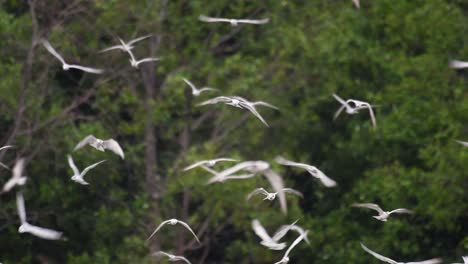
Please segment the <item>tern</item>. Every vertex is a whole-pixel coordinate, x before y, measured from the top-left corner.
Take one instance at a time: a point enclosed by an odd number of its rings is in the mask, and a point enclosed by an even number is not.
[[[248,19],[236,19],[218,18],[210,17],[202,15],[200,15],[199,18],[200,21],[212,23],[213,22],[220,22],[229,23],[233,26],[236,26],[242,23],[247,24],[255,24],[259,25],[261,24],[265,24],[269,22],[269,19],[267,18],[258,20]]]
[[[449,67],[453,69],[461,69],[468,68],[468,62],[457,60],[451,60],[449,63]]]
[[[454,140],[457,142],[462,145],[466,147],[468,147],[468,142],[458,140]]]
[[[189,260],[182,256],[176,256],[172,254],[163,251],[159,251],[152,254],[154,256],[165,256],[169,258],[169,261],[174,262],[179,261],[183,261],[189,264],[191,264],[191,262]]]
[[[163,226],[167,224],[172,225],[180,224],[190,231],[193,235],[197,241],[197,242],[201,244],[200,240],[198,238],[189,225],[184,222],[173,218],[162,222],[153,232],[148,238],[147,241],[151,239]]]
[[[454,264],[468,264],[468,256],[464,256],[462,257],[464,262],[465,263],[451,263]]]
[[[47,40],[43,40],[42,43],[45,48],[62,63],[62,66],[63,70],[69,70],[70,68],[74,68],[82,71],[91,73],[95,74],[99,74],[103,73],[103,70],[77,65],[67,64],[63,58],[61,56],[51,45]]]
[[[90,170],[94,168],[101,163],[106,161],[107,160],[102,160],[87,167],[81,172],[79,171],[74,162],[71,155],[67,155],[69,165],[73,171],[74,175],[71,177],[71,181],[72,180],[83,185],[88,185],[89,183],[84,180],[84,177],[86,173]]]
[[[250,102],[242,97],[234,96],[228,97],[230,96],[219,96],[198,104],[198,106],[202,106],[210,104],[224,103],[235,107],[248,110],[255,116],[264,124],[268,127],[270,126],[268,124],[264,119],[258,112],[255,107],[255,105],[260,105],[267,106],[271,108],[278,109],[277,107],[262,101],[254,102]]]
[[[272,250],[283,250],[287,245],[287,244],[283,242],[278,244],[278,240],[273,239],[271,236],[269,236],[267,232],[257,219],[252,220],[252,228],[257,236],[261,238],[262,240],[260,244]]]
[[[138,69],[138,65],[142,63],[156,61],[162,60],[160,58],[150,57],[144,58],[140,60],[136,60],[135,56],[134,55],[131,50],[126,50],[129,55],[130,55],[130,59],[129,59],[131,66],[137,69]]]
[[[298,237],[290,246],[285,253],[283,257],[280,261],[275,263],[276,264],[284,264],[288,263],[290,259],[289,260],[289,255],[292,249],[302,240],[306,237],[309,231],[306,231]]]
[[[228,158],[216,158],[218,159],[205,160],[199,161],[191,165],[184,168],[183,171],[187,171],[200,166],[203,165],[210,167],[212,167],[219,162],[224,161],[229,161],[236,162],[239,160]]]
[[[219,175],[219,172],[212,169],[211,168],[204,165],[199,166],[206,171],[214,175],[212,178],[211,177],[207,183],[207,184],[211,184],[217,182],[225,182],[223,181],[238,179],[236,180],[242,179],[246,179],[251,178],[256,176],[256,174],[255,173],[245,174],[234,175],[232,174],[225,176],[221,177],[217,176]]]
[[[376,107],[366,102],[352,99],[349,99],[345,101],[337,95],[333,93],[333,96],[336,100],[342,104],[342,106],[338,109],[334,115],[334,119],[336,119],[345,108],[347,114],[355,114],[359,113],[360,110],[364,109],[368,109],[372,123],[373,127],[376,128],[376,119],[372,107]]]
[[[279,156],[275,157],[275,161],[279,164],[283,165],[288,166],[298,167],[306,170],[310,174],[314,177],[320,180],[325,187],[334,187],[337,185],[336,182],[324,174],[324,173],[314,166],[302,163],[299,163],[288,160],[283,157]]]
[[[32,225],[27,222],[24,198],[22,192],[17,192],[16,197],[17,208],[21,223],[20,227],[18,229],[18,233],[29,233],[40,238],[51,240],[58,240],[62,238],[63,233],[53,230]]]
[[[12,177],[4,184],[2,192],[4,192],[2,193],[8,192],[16,186],[21,186],[25,184],[27,180],[27,176],[23,176],[23,172],[25,164],[24,165],[25,161],[24,158],[19,158],[16,162],[13,168],[12,173]]]
[[[272,238],[274,239],[272,240],[278,241],[282,239],[290,230],[297,232],[300,235],[304,234],[306,231],[302,228],[301,227],[296,225],[296,223],[299,221],[297,220],[292,223],[293,224],[286,225],[282,225],[275,233]],[[307,234],[304,238],[307,244],[310,244],[310,241],[308,239]]]
[[[436,258],[424,261],[414,262],[398,262],[386,257],[379,254],[373,251],[368,248],[362,243],[360,243],[362,248],[367,252],[372,255],[376,258],[384,262],[386,262],[392,264],[435,264],[442,263],[442,259],[438,258]]]
[[[371,209],[376,211],[380,214],[372,217],[374,218],[381,221],[387,221],[388,218],[391,214],[396,213],[400,213],[400,214],[404,213],[409,214],[413,214],[414,212],[410,210],[403,208],[396,209],[391,211],[383,211],[377,204],[369,203],[355,203],[351,205],[354,207],[359,207]]]
[[[267,191],[263,188],[258,188],[253,191],[247,196],[247,200],[248,200],[253,196],[258,194],[262,194],[265,196],[263,200],[267,200],[271,201],[275,199],[278,192],[273,192],[271,193]],[[284,188],[281,190],[285,193],[290,193],[298,196],[302,198],[303,198],[303,194],[300,192],[291,188]]]
[[[15,147],[11,145],[7,145],[2,147],[1,146],[0,151],[6,149],[12,148]],[[9,170],[8,165],[7,167],[4,163],[0,162],[0,166],[8,170]]]
[[[192,95],[195,96],[199,96],[202,92],[209,91],[217,91],[218,89],[213,88],[209,87],[205,87],[198,89],[195,86],[195,85],[185,78],[183,78],[184,82],[191,87],[192,91]]]
[[[89,145],[100,151],[104,152],[107,149],[113,152],[118,155],[123,159],[124,159],[124,153],[122,149],[117,141],[111,138],[112,139],[102,140],[97,138],[93,135],[89,135],[86,137],[75,146],[74,151],[75,151],[85,146],[85,145]]]
[[[134,48],[132,45],[140,41],[148,38],[152,36],[152,34],[148,35],[134,39],[128,42],[127,43],[120,38],[118,38],[120,43],[122,44],[118,45],[112,46],[110,47],[102,50],[99,52],[105,52],[117,49],[121,50],[126,52]]]

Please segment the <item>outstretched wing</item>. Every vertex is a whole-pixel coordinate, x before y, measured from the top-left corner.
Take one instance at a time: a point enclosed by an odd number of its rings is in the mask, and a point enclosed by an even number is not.
[[[101,53],[117,49],[124,51],[125,51],[125,49],[123,45],[114,45],[116,46],[112,46],[101,50],[98,52]]]
[[[370,209],[375,210],[380,214],[385,212],[379,207],[379,205],[371,203],[353,203],[352,206],[355,207],[359,207],[366,208]]]
[[[405,214],[413,214],[414,212],[408,209],[404,208],[400,208],[393,210],[388,213],[390,214],[394,213]]]
[[[17,209],[20,220],[22,224],[27,222],[26,214],[24,197],[21,191],[18,191],[16,194],[16,199]]]
[[[463,69],[468,67],[468,62],[457,60],[451,60],[449,63],[449,67],[453,69]]]
[[[12,145],[5,145],[7,146],[0,147],[0,151],[4,149],[14,148],[14,146]]]
[[[240,19],[236,21],[239,23],[256,24],[265,24],[269,22],[269,18],[267,18],[263,19],[256,20],[250,19]]]
[[[187,263],[190,264],[192,263],[186,258],[182,256],[174,256],[173,259],[175,261],[180,261],[178,260],[183,261]]]
[[[251,103],[247,102],[240,102],[240,105],[244,108],[248,110],[254,115],[264,124],[268,127],[269,127],[268,123],[264,120],[264,118],[260,115],[256,109]]]
[[[182,221],[178,220],[179,225],[180,224],[190,231],[193,235],[199,244],[201,244],[200,240],[198,238],[194,232],[190,227],[189,225]]]
[[[164,256],[170,257],[173,255],[163,251],[159,251],[151,254],[154,256],[159,256],[163,255]]]
[[[147,239],[146,241],[150,240],[162,227],[170,221],[171,220],[165,220],[167,221],[163,221],[153,232]]]
[[[59,60],[62,64],[67,64],[61,56],[51,45],[47,40],[42,40],[42,43],[43,45],[49,52],[50,53]]]
[[[267,178],[271,185],[274,191],[278,193],[277,195],[278,195],[279,200],[281,209],[285,215],[287,212],[287,205],[285,195],[283,191],[284,186],[283,182],[282,177],[272,170],[268,169],[263,171],[264,176]]]
[[[468,147],[468,142],[457,140],[454,141],[459,142],[457,143],[461,144],[466,147]]]
[[[23,170],[24,172],[25,163],[24,165],[25,159],[23,158],[21,158],[17,160],[13,168],[12,173],[12,178],[15,179],[21,178],[23,175]]]
[[[102,160],[89,166],[84,169],[81,174],[82,176],[86,176],[84,175],[90,170],[94,168],[101,163],[106,161],[107,160]]]
[[[199,161],[191,165],[184,168],[183,171],[187,171],[202,165],[208,162],[207,160],[202,160],[204,161]]]
[[[293,194],[302,198],[303,198],[303,194],[300,192],[294,189],[290,188],[283,188],[283,192]]]
[[[255,190],[248,194],[247,199],[248,200],[253,196],[261,193],[265,195],[268,195],[268,192],[263,188],[256,188]]]
[[[127,43],[128,46],[130,46],[135,43],[148,38],[152,36],[154,34],[148,34],[150,35],[143,36],[132,40]]]
[[[279,108],[269,103],[262,101],[255,101],[257,102],[252,102],[252,105],[256,106],[258,105],[267,107],[277,110],[279,110]]]
[[[75,146],[74,151],[75,151],[83,147],[92,143],[96,142],[97,138],[93,135],[89,135],[87,136]]]
[[[381,255],[369,249],[362,243],[360,243],[362,248],[367,252],[372,255],[376,258],[382,261],[392,264],[397,264],[399,263],[391,259]]]
[[[375,115],[373,110],[370,104],[366,104],[366,106],[369,110],[370,117],[374,128],[376,128],[377,127]]]
[[[360,4],[359,0],[352,0],[352,1],[356,8],[360,8]]]
[[[275,233],[272,238],[274,241],[279,242],[287,233],[298,221],[299,220],[297,220],[292,223],[293,224],[288,225],[284,225],[279,228]]]
[[[261,238],[263,240],[261,241],[274,242],[270,236],[268,234],[264,228],[257,219],[254,219],[252,222],[252,228],[257,236]]]
[[[138,65],[142,63],[156,61],[162,60],[159,58],[145,58],[143,59],[142,59],[138,61],[136,61],[136,65]]]
[[[67,155],[68,163],[69,165],[73,171],[74,175],[80,175],[80,173],[73,160],[71,155]]]
[[[124,153],[122,149],[117,141],[113,139],[108,139],[103,142],[103,146],[104,148],[109,150],[120,156],[123,160],[124,158]]]
[[[319,169],[315,168],[317,175],[316,177],[311,170],[307,170],[311,175],[318,178],[322,183],[325,187],[334,187],[337,185],[336,181],[333,180],[326,175],[321,171]]]
[[[196,89],[195,85],[185,78],[183,78],[183,81],[188,85],[191,87],[193,93],[197,92],[197,87]]]
[[[222,18],[215,18],[202,15],[201,15],[197,18],[201,21],[206,22],[230,22],[230,19]]]
[[[69,68],[74,68],[82,71],[91,73],[96,74],[101,74],[105,71],[101,69],[99,69],[88,67],[77,65],[69,65]]]
[[[201,93],[207,91],[216,91],[219,89],[208,87],[204,87],[200,89],[199,92]]]
[[[417,262],[409,262],[405,264],[438,264],[442,263],[442,259],[440,258],[433,258],[433,259]],[[466,261],[463,262],[467,263]]]
[[[62,238],[63,233],[55,230],[50,229],[32,225],[28,224],[27,227],[27,232],[29,232],[31,234],[44,239],[53,240],[58,240]]]
[[[203,102],[197,105],[198,106],[202,106],[210,104],[216,104],[220,102],[224,102],[226,103],[232,101],[232,99],[228,97],[224,96],[218,96],[220,97],[216,97]]]

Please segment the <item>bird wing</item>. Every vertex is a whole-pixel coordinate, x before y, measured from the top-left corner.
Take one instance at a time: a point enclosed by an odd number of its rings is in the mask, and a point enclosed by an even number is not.
[[[368,108],[371,120],[374,128],[376,128],[377,127],[375,115],[373,110],[370,104],[367,103],[366,106]]]
[[[237,164],[232,167],[220,172],[216,173],[216,175],[213,179],[213,180],[217,180],[222,179],[240,170],[242,170],[251,166],[254,165],[254,162],[250,161],[245,161],[247,162],[242,162]],[[217,179],[214,179],[215,178]]]
[[[204,161],[199,161],[191,165],[184,168],[183,171],[187,171],[199,166],[200,166],[208,162],[207,160],[202,160]]]
[[[5,145],[7,146],[0,147],[0,151],[4,149],[13,148],[15,147],[12,145]]]
[[[468,66],[468,62],[457,60],[451,60],[449,63],[449,67],[455,69],[460,69],[467,68]]]
[[[183,78],[183,81],[188,85],[191,87],[193,93],[197,92],[197,87],[196,89],[195,85],[185,78]]]
[[[254,115],[264,124],[268,127],[269,127],[268,123],[267,123],[252,104],[253,103],[245,102],[240,102],[240,105],[244,108],[248,110]]]
[[[262,239],[262,241],[270,242],[274,242],[270,236],[268,234],[264,227],[260,224],[259,220],[255,219],[252,222],[252,229],[253,229],[255,234]]]
[[[303,198],[303,194],[300,192],[294,189],[290,188],[283,188],[283,192],[293,194],[298,196],[302,198]]]
[[[400,208],[393,210],[388,213],[390,214],[394,213],[407,214],[413,214],[414,212],[408,209],[404,208]]]
[[[287,233],[292,227],[293,226],[299,221],[297,220],[292,223],[293,224],[287,225],[282,225],[275,233],[272,238],[274,241],[279,242]]]
[[[136,61],[136,65],[138,65],[142,63],[156,61],[162,60],[159,58],[152,57],[150,58],[146,58]]]
[[[461,144],[466,147],[468,147],[468,142],[457,140],[454,141],[459,142],[457,143]]]
[[[218,158],[216,159],[211,160],[214,161],[216,163],[222,161],[228,161],[237,162],[240,160],[228,158]]]
[[[163,255],[169,257],[170,257],[173,255],[163,251],[159,251],[151,254],[154,256],[158,256]]]
[[[204,87],[200,89],[199,90],[200,93],[207,91],[216,91],[219,89],[208,87]]]
[[[32,225],[28,224],[27,227],[27,232],[31,234],[44,239],[53,240],[58,240],[62,237],[63,233],[55,230],[50,229]]]
[[[278,193],[277,195],[278,195],[279,200],[281,209],[285,215],[287,212],[287,205],[285,195],[283,191],[284,186],[283,181],[280,175],[279,175],[271,169],[268,169],[263,171],[264,176],[267,178],[271,185],[274,191]]]
[[[265,24],[269,22],[269,18],[264,18],[266,19],[259,19],[255,20],[251,19],[241,19],[237,20],[238,23],[242,23],[255,24]]]
[[[372,255],[376,258],[382,261],[392,264],[397,264],[399,263],[391,259],[381,255],[373,251],[368,248],[362,243],[360,243],[362,248],[367,252]]]
[[[90,170],[94,168],[101,163],[106,161],[107,160],[102,160],[89,166],[84,169],[81,174],[82,177],[85,176],[86,173]]]
[[[97,138],[93,135],[89,135],[87,136],[75,146],[74,151],[75,151],[85,146],[86,145],[96,142]]]
[[[258,105],[267,107],[277,110],[279,110],[279,108],[269,103],[262,101],[255,101],[257,102],[253,102],[251,103],[255,106]]]
[[[224,96],[219,96],[205,101],[197,105],[200,106],[211,104],[216,104],[220,102],[228,102],[232,101],[232,99],[228,97]]]
[[[304,232],[304,234],[302,234],[297,238],[296,239],[290,246],[285,253],[283,257],[284,258],[288,257],[290,252],[291,252],[291,251],[300,241],[304,239],[304,237],[306,237],[309,231],[305,231],[307,232]]]
[[[127,45],[131,46],[133,44],[140,41],[150,37],[154,34],[148,34],[150,35],[143,36],[132,40],[127,43]]]
[[[23,175],[24,168],[25,166],[24,162],[25,162],[24,158],[21,158],[17,160],[13,168],[12,173],[12,179],[18,179],[22,177]]]
[[[375,210],[380,214],[385,212],[379,207],[379,205],[371,203],[353,203],[352,206],[355,207],[359,207],[366,208],[374,210]]]
[[[230,19],[222,18],[215,18],[202,15],[201,15],[197,18],[201,21],[206,22],[230,22]]]
[[[185,262],[189,264],[191,264],[191,262],[186,258],[182,256],[174,256],[173,259],[173,261],[178,261],[180,260]]]
[[[146,241],[150,240],[162,227],[170,221],[171,220],[165,220],[167,221],[163,221],[153,232],[147,239]]]
[[[47,40],[42,40],[42,43],[43,45],[49,52],[50,53],[59,60],[62,64],[67,64],[61,56],[51,45]]]
[[[101,74],[105,71],[101,69],[99,69],[88,67],[77,65],[69,65],[69,68],[74,68],[82,71],[91,73],[96,74]]]
[[[463,256],[462,258],[465,264],[468,264],[468,256]]]
[[[178,220],[179,225],[180,224],[190,231],[193,235],[199,244],[201,244],[200,240],[198,238],[194,232],[187,223],[186,223],[182,221]]]
[[[10,168],[6,165],[4,163],[0,162],[0,166],[8,170],[10,170]]]
[[[68,163],[71,168],[73,171],[74,175],[80,175],[80,172],[76,166],[73,160],[71,155],[67,155]]]
[[[433,258],[433,259],[417,262],[409,262],[405,264],[437,264],[442,263],[442,259],[440,258]]]
[[[24,197],[21,191],[18,191],[16,194],[16,199],[17,209],[20,220],[22,224],[27,222],[25,204]]]
[[[224,181],[230,179],[246,179],[251,178],[257,175],[254,173],[250,173],[252,174],[247,174],[233,175],[229,175],[225,177],[220,181]]]
[[[101,53],[113,50],[118,49],[125,51],[125,47],[122,45],[114,45],[116,46],[112,46],[101,50],[98,52]]]
[[[104,148],[109,150],[120,156],[123,160],[124,158],[124,153],[122,149],[117,141],[113,139],[108,139],[103,142],[103,146]]]
[[[213,169],[211,169],[211,168],[204,165],[199,166],[206,171],[213,175],[217,175],[219,173]]]
[[[318,174],[317,177],[322,183],[325,187],[334,187],[338,184],[334,180],[330,178],[321,171],[319,169],[315,168]],[[308,171],[309,173],[314,176],[314,175],[309,169]]]
[[[268,195],[268,192],[263,188],[256,188],[255,190],[248,194],[247,199],[248,200],[253,196],[261,193],[265,195]]]

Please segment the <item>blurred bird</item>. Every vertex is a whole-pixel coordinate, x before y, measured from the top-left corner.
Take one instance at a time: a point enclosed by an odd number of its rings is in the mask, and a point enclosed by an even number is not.
[[[255,24],[259,25],[261,24],[265,24],[269,22],[269,19],[267,18],[258,20],[248,19],[236,19],[218,18],[210,17],[202,15],[200,15],[199,18],[200,21],[212,23],[213,22],[220,22],[229,23],[233,26],[236,26],[242,23],[247,24]]]
[[[195,86],[195,85],[188,80],[184,78],[183,77],[184,82],[191,87],[192,91],[192,95],[195,96],[199,96],[202,92],[209,91],[217,91],[218,89],[213,88],[209,87],[205,87],[198,89]]]
[[[184,168],[183,171],[187,171],[200,166],[203,165],[210,167],[211,167],[218,163],[218,162],[225,161],[229,161],[236,162],[239,160],[228,158],[216,158],[218,159],[205,160],[199,161],[191,165]]]
[[[461,69],[468,68],[468,62],[457,60],[451,60],[449,63],[449,67],[453,69]]]
[[[386,257],[379,254],[369,249],[362,243],[360,243],[362,248],[367,252],[372,255],[376,258],[382,261],[392,264],[437,264],[442,263],[442,259],[438,258],[436,258],[424,261],[416,262],[398,262]]]
[[[466,147],[468,147],[468,142],[458,140],[454,140],[457,142],[462,145]]]
[[[273,192],[271,193],[267,191],[263,188],[258,188],[253,191],[247,196],[247,200],[248,200],[253,196],[258,194],[262,194],[265,196],[263,200],[269,200],[271,201],[275,199],[278,192]],[[291,188],[284,188],[281,190],[285,193],[290,193],[298,196],[302,198],[303,198],[303,194],[298,191]]]
[[[267,232],[257,219],[252,220],[252,228],[257,236],[261,238],[261,240],[260,244],[272,250],[282,250],[288,245],[285,243],[278,243],[278,240],[276,240],[269,236]]]
[[[1,147],[0,150],[1,151],[5,149],[13,148],[15,146],[9,145],[8,145]],[[5,163],[0,162],[0,166],[8,170],[9,170],[9,167],[4,164]]]
[[[464,262],[465,263],[451,263],[454,264],[468,264],[468,256],[464,256],[462,257]]]
[[[286,225],[282,225],[275,233],[272,238],[274,239],[272,240],[278,241],[282,239],[289,231],[294,231],[298,233],[300,235],[304,234],[306,231],[301,227],[295,224],[299,221],[297,220],[292,223],[293,224]],[[310,244],[310,241],[308,239],[307,234],[304,238],[307,244]]]
[[[136,60],[134,56],[134,55],[131,50],[127,50],[127,52],[130,56],[130,62],[131,66],[137,69],[138,69],[139,64],[149,62],[157,61],[161,60],[160,58],[150,57],[144,58],[140,60]]]
[[[314,166],[302,163],[299,163],[288,160],[281,156],[276,156],[275,161],[279,164],[286,166],[290,166],[297,167],[304,169],[310,174],[314,177],[320,180],[324,186],[329,187],[334,187],[337,185],[336,182],[324,174],[324,173]]]
[[[305,233],[301,235],[292,243],[283,256],[283,257],[280,261],[275,263],[276,264],[284,264],[288,263],[290,259],[289,260],[289,255],[292,249],[302,240],[306,237],[309,231],[305,231]]]
[[[360,4],[359,0],[352,0],[352,1],[356,8],[360,8]]]
[[[25,168],[24,162],[25,162],[24,158],[19,158],[16,162],[13,168],[12,173],[12,177],[4,184],[3,188],[2,193],[8,192],[16,186],[21,186],[25,184],[27,180],[27,176],[23,176],[24,166]]]
[[[63,70],[69,70],[70,68],[74,68],[82,71],[91,73],[95,74],[99,74],[103,73],[103,70],[77,65],[67,64],[65,61],[51,45],[47,40],[43,40],[42,43],[45,48],[62,63],[62,66]]]
[[[256,176],[256,174],[255,173],[245,174],[233,175],[233,174],[221,177],[218,177],[219,172],[216,171],[204,165],[199,166],[204,169],[206,171],[214,175],[207,183],[207,184],[211,184],[217,182],[223,182],[229,180],[238,180],[251,178]]]
[[[106,161],[107,160],[102,160],[87,167],[80,173],[73,160],[71,155],[67,155],[69,165],[73,171],[74,175],[71,177],[71,181],[72,180],[83,185],[88,185],[89,183],[84,180],[84,177],[86,173],[90,170],[94,168],[101,163]]]
[[[27,222],[26,215],[24,198],[21,192],[17,192],[16,197],[17,208],[21,223],[20,227],[18,229],[18,233],[29,233],[33,235],[43,239],[54,240],[58,240],[62,238],[63,233],[50,229],[40,227],[32,225]]]
[[[126,43],[120,38],[118,38],[120,43],[122,44],[118,45],[112,46],[110,47],[102,50],[99,52],[105,52],[117,49],[121,50],[126,52],[134,48],[132,45],[140,41],[148,38],[152,36],[152,34],[151,34],[149,35],[148,35],[134,39]]]
[[[165,256],[169,258],[168,260],[172,262],[181,261],[183,261],[189,264],[191,264],[191,262],[189,260],[182,256],[176,256],[169,253],[167,253],[163,251],[159,251],[152,254],[154,256]]]
[[[347,114],[355,114],[359,113],[360,110],[364,109],[368,109],[372,123],[373,127],[376,128],[377,124],[376,125],[376,120],[372,107],[376,107],[366,102],[352,99],[349,99],[345,101],[337,95],[333,93],[333,96],[336,100],[342,104],[342,106],[338,109],[334,115],[334,119],[336,119],[345,108]]]
[[[147,241],[151,239],[163,226],[167,224],[172,225],[180,224],[190,231],[193,235],[197,241],[197,242],[201,244],[200,240],[198,238],[189,225],[184,222],[173,218],[162,222],[153,232],[148,238]]]
[[[351,205],[354,207],[359,207],[371,209],[376,211],[380,214],[377,216],[373,216],[373,218],[374,218],[381,221],[387,221],[388,217],[392,214],[394,213],[398,213],[403,214],[403,213],[408,214],[413,214],[413,211],[403,208],[396,209],[391,211],[383,211],[377,204],[369,203],[355,203]]]
[[[124,159],[124,153],[118,142],[111,138],[112,139],[102,140],[97,138],[93,135],[89,135],[86,137],[75,146],[74,151],[75,151],[87,145],[89,145],[100,151],[105,152],[106,148],[107,149],[113,152],[118,155],[123,159]]]

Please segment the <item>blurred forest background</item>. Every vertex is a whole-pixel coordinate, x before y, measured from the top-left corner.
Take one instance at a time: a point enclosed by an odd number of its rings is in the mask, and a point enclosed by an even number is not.
[[[34,224],[63,231],[69,241],[49,241],[16,232],[20,223],[16,210],[15,191],[0,196],[0,262],[8,263],[156,263],[149,253],[158,249],[184,255],[194,263],[275,263],[284,254],[263,248],[251,228],[251,221],[257,218],[269,231],[300,218],[298,224],[309,230],[310,246],[302,242],[291,254],[291,263],[313,264],[336,263],[380,263],[360,248],[359,241],[383,255],[402,261],[416,261],[440,256],[449,262],[460,262],[468,248],[468,150],[453,139],[468,140],[468,72],[449,69],[449,59],[468,60],[468,0],[361,0],[361,9],[356,9],[350,0],[291,1],[287,0],[232,1],[170,0],[151,1],[83,0],[58,1],[46,0],[0,0],[0,145],[13,144],[18,148],[0,153],[0,161],[12,166],[17,157],[27,157],[28,183],[23,187],[29,221]],[[304,193],[305,199],[288,196],[289,214],[283,216],[277,202],[262,201],[259,196],[246,203],[245,196],[256,187],[272,188],[262,178],[205,185],[210,175],[202,170],[181,172],[182,168],[198,160],[222,156],[246,160],[266,160],[283,176],[286,185]],[[127,155],[123,162],[117,155],[88,148],[72,153],[79,169],[104,158],[108,160],[86,176],[91,185],[83,186],[70,181],[71,171],[65,159],[76,143],[89,134],[118,140]],[[266,127],[249,113],[226,105],[196,107],[197,103],[218,95],[239,95],[251,100],[263,100],[278,106],[281,112],[259,109],[271,127]],[[163,61],[143,65],[137,70],[130,66],[127,55],[121,52],[97,53],[101,49],[118,44],[117,36],[126,40],[153,33],[150,39],[138,43],[133,51],[140,57],[159,56]],[[353,116],[343,114],[334,122],[333,115],[340,105],[331,97],[333,93],[375,104],[378,129],[373,130],[367,111]],[[336,188],[326,188],[304,171],[282,167],[272,161],[277,155],[316,166],[339,183]],[[386,209],[404,207],[414,210],[417,214],[396,216],[385,223],[371,218],[373,212],[349,207],[353,202],[374,202]],[[95,75],[74,70],[63,71],[60,64],[38,41],[46,38],[70,62],[105,69],[105,74]],[[200,247],[183,228],[169,227],[162,229],[150,245],[144,241],[159,223],[167,218],[177,218],[190,224],[203,242]],[[203,15],[232,18],[270,18],[270,23],[262,26],[250,25],[233,27],[228,24],[200,22],[198,16]],[[195,85],[217,87],[221,92],[205,93],[194,99],[182,78],[190,79]],[[10,172],[0,168],[1,184],[9,180]],[[220,170],[233,164],[225,163],[214,168]],[[288,234],[289,243],[296,237]]]

